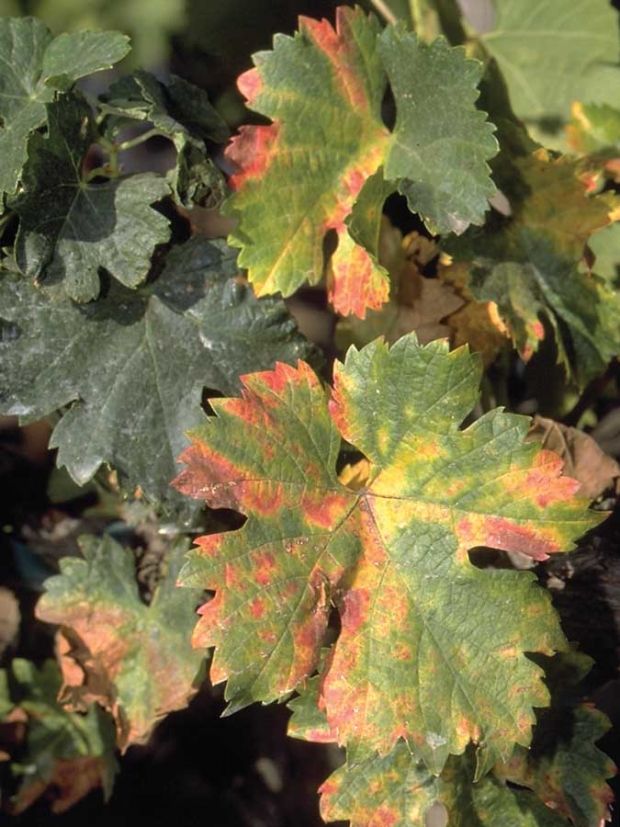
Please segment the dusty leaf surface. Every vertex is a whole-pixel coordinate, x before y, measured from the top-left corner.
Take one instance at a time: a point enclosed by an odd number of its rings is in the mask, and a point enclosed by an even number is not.
[[[17,261],[23,273],[31,279],[61,285],[69,297],[82,303],[97,298],[100,291],[100,269],[105,270],[127,287],[134,288],[146,279],[155,247],[168,241],[171,229],[168,220],[151,206],[169,195],[169,186],[162,177],[149,173],[110,180],[102,183],[89,183],[82,172],[83,160],[94,138],[90,107],[84,99],[76,94],[67,94],[47,106],[48,134],[35,133],[28,142],[29,161],[24,174],[24,191],[10,204],[21,218],[15,251]]]
[[[230,241],[241,249],[240,260],[259,294],[281,291],[286,297],[304,282],[317,283],[324,271],[323,243],[328,230],[336,233],[338,245],[330,260],[331,298],[338,313],[364,316],[366,308],[378,309],[388,296],[386,273],[378,263],[376,246],[383,202],[389,193],[398,190],[406,195],[410,206],[434,230],[462,232],[470,223],[482,223],[488,197],[495,192],[486,162],[497,150],[492,128],[475,106],[481,66],[441,39],[429,46],[399,27],[381,30],[377,19],[358,10],[342,7],[337,10],[336,26],[302,17],[295,37],[276,35],[272,51],[255,54],[255,68],[240,77],[239,86],[253,110],[273,120],[270,126],[244,126],[227,153],[237,170],[231,181],[235,192],[228,209],[241,220]],[[396,122],[391,133],[381,119],[381,103],[389,81],[396,101]]]
[[[210,506],[235,508],[249,517],[241,530],[202,538],[180,578],[189,585],[217,590],[215,600],[205,605],[193,639],[197,647],[215,646],[212,680],[228,680],[227,696],[233,707],[280,697],[302,684],[317,669],[330,611],[335,605],[341,620],[341,633],[320,668],[320,704],[339,743],[347,745],[349,759],[358,761],[375,750],[386,755],[401,737],[416,756],[438,772],[449,754],[462,752],[470,739],[485,743],[489,756],[510,754],[514,742],[529,744],[534,707],[548,702],[538,667],[524,657],[523,651],[550,652],[565,645],[547,595],[524,572],[477,569],[470,563],[467,551],[478,546],[520,551],[538,560],[568,548],[572,540],[599,521],[574,494],[578,483],[561,475],[561,460],[533,443],[523,445],[528,419],[493,410],[463,431],[458,427],[476,403],[481,367],[465,349],[449,353],[443,340],[423,347],[409,334],[389,349],[380,340],[348,353],[345,364],[336,366],[334,388],[330,399],[306,364],[244,377],[243,398],[213,401],[217,416],[192,434],[193,444],[181,457],[186,466],[175,483],[184,494],[204,498]],[[368,481],[361,490],[341,484],[334,470],[342,436],[370,461]]]
[[[95,699],[114,714],[120,747],[145,739],[158,719],[168,712],[184,707],[196,690],[205,654],[191,648],[189,641],[199,594],[175,589],[176,578],[187,549],[186,541],[180,541],[171,549],[165,573],[149,606],[140,599],[135,574],[135,556],[131,550],[123,548],[110,538],[84,537],[80,544],[85,559],[65,558],[60,562],[61,573],[46,581],[44,594],[37,606],[37,616],[46,622],[58,624],[69,632],[76,651],[76,662],[79,668],[72,673],[72,682],[68,684],[69,670],[64,670],[66,699],[76,706]],[[71,658],[70,650],[64,657]]]
[[[227,394],[236,392],[239,373],[271,367],[276,359],[310,358],[312,351],[307,340],[299,334],[282,301],[274,297],[257,300],[246,283],[237,275],[236,252],[221,242],[195,238],[171,251],[161,276],[148,287],[131,290],[113,281],[106,296],[81,308],[52,290],[36,289],[24,279],[5,274],[0,277],[0,320],[5,342],[0,372],[0,407],[4,413],[41,418],[63,406],[70,406],[54,430],[52,442],[59,449],[58,460],[79,484],[87,482],[105,461],[113,465],[126,488],[139,485],[150,500],[164,503],[169,509],[187,510],[188,502],[168,486],[177,471],[176,458],[188,442],[183,432],[201,422],[201,393],[204,386]]]
[[[46,124],[47,117],[45,104],[52,101],[57,91],[68,89],[77,79],[112,66],[124,57],[130,49],[128,37],[117,32],[84,32],[65,33],[55,38],[41,21],[31,18],[4,18],[0,22],[0,59],[3,69],[0,75],[0,191],[10,195],[15,192],[27,155],[28,138],[32,132]]]
[[[165,86],[153,74],[137,69],[132,75],[126,76],[113,83],[100,110],[106,117],[104,130],[106,137],[115,141],[124,127],[135,121],[149,122],[158,132],[171,140],[177,152],[176,163],[167,176],[177,203],[188,208],[202,202],[219,204],[224,195],[225,187],[223,176],[209,157],[204,139],[222,143],[230,136],[225,123],[211,104],[205,91],[173,75]]]

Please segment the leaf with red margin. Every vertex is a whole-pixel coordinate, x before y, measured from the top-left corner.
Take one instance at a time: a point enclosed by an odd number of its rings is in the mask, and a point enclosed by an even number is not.
[[[495,191],[486,161],[498,151],[492,127],[474,105],[482,67],[440,38],[429,46],[398,26],[381,31],[378,21],[358,8],[339,7],[334,30],[328,22],[301,17],[295,37],[276,35],[273,51],[254,55],[255,68],[240,77],[238,84],[251,109],[272,119],[271,126],[244,126],[226,154],[237,171],[230,181],[235,192],[227,210],[241,221],[229,241],[242,250],[238,262],[247,269],[258,296],[278,291],[288,296],[304,282],[317,283],[323,275],[325,234],[334,230],[339,241],[331,259],[331,295],[337,312],[364,316],[366,308],[378,309],[389,297],[386,274],[377,262],[376,247],[383,203],[388,194],[398,189],[407,196],[409,204],[435,232],[463,232],[470,223],[482,223],[488,199]],[[388,81],[392,88],[397,109],[393,133],[382,122],[381,107]]]
[[[175,589],[177,575],[187,548],[187,541],[178,541],[170,551],[165,572],[149,607],[141,601],[136,580],[134,554],[107,536],[102,539],[91,537],[81,537],[80,544],[85,559],[63,558],[60,563],[61,573],[48,579],[45,584],[46,591],[36,607],[37,618],[47,622],[59,624],[74,648],[62,659],[76,659],[78,669],[63,668],[65,698],[78,708],[86,702],[96,700],[113,713],[117,726],[117,738],[120,748],[145,739],[156,722],[166,713],[184,707],[195,692],[205,654],[191,649],[188,638],[196,617],[195,608],[201,596]]]
[[[538,561],[564,549],[602,518],[586,510],[587,501],[575,498],[576,482],[561,476],[561,460],[534,443],[524,444],[529,420],[496,409],[462,431],[458,428],[477,402],[480,362],[464,348],[450,353],[444,340],[421,347],[412,333],[389,348],[380,340],[348,353],[345,364],[336,366],[332,399],[306,364],[243,377],[243,398],[213,401],[216,416],[191,435],[194,444],[180,457],[187,466],[175,482],[183,493],[205,499],[212,508],[235,508],[249,517],[241,530],[200,538],[180,579],[188,585],[216,590],[215,599],[205,605],[193,639],[197,647],[215,646],[212,674],[214,682],[228,681],[226,695],[234,708],[287,695],[319,668],[321,705],[340,744],[347,745],[349,760],[357,762],[375,751],[386,755],[401,737],[415,755],[438,773],[450,753],[462,753],[469,741],[484,742],[487,756],[509,758],[515,743],[529,744],[534,706],[543,707],[549,698],[538,667],[523,656],[524,651],[549,653],[566,647],[550,599],[529,573],[507,570],[480,570],[469,563],[468,550],[480,546],[522,551]],[[368,483],[358,491],[339,482],[335,468],[342,436],[370,460]],[[342,631],[322,664],[320,655],[332,606],[339,612]]]

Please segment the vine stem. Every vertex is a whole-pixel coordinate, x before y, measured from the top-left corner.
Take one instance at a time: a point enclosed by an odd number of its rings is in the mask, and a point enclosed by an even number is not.
[[[152,128],[131,139],[118,143],[101,136],[98,142],[108,156],[108,162],[103,166],[97,168],[90,171],[86,177],[86,183],[99,175],[103,175],[109,178],[117,178],[121,173],[121,166],[119,162],[119,154],[124,151],[131,149],[147,141],[151,138],[163,134],[158,128]]]
[[[385,19],[389,24],[396,25],[398,21],[397,17],[394,13],[388,6],[385,0],[372,0],[372,4],[376,9]]]
[[[119,152],[131,149],[147,141],[151,138],[162,134],[159,129],[153,128],[133,138],[116,145],[116,150]]]
[[[413,28],[417,35],[423,40],[428,43],[437,38],[442,32],[437,12],[434,6],[427,0],[409,0],[410,13],[413,21]]]

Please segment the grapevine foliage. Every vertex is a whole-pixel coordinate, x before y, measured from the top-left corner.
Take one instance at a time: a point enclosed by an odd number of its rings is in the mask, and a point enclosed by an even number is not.
[[[242,249],[240,259],[259,295],[279,291],[288,296],[304,281],[317,282],[322,273],[323,241],[328,229],[336,232],[339,244],[331,260],[331,297],[337,312],[364,316],[367,307],[377,309],[389,296],[385,273],[376,261],[381,212],[386,195],[397,190],[406,195],[411,208],[436,232],[463,231],[471,223],[482,223],[487,198],[495,192],[486,162],[497,150],[492,128],[474,105],[481,67],[441,40],[429,46],[399,27],[380,31],[378,21],[357,9],[339,8],[335,31],[329,23],[302,18],[297,36],[276,38],[273,51],[255,55],[256,68],[242,76],[238,83],[251,108],[275,121],[271,126],[243,127],[227,154],[239,169],[231,181],[235,192],[229,209],[242,220],[231,242]],[[389,81],[396,103],[396,121],[392,132],[382,123],[381,104]],[[425,77],[424,87],[417,84],[415,78]]]
[[[195,691],[194,681],[199,677],[203,655],[191,650],[187,633],[193,622],[198,593],[182,593],[175,589],[176,579],[187,545],[183,540],[171,549],[167,569],[149,606],[145,606],[140,597],[134,574],[134,555],[109,538],[99,541],[94,538],[84,538],[82,542],[83,559],[66,558],[61,565],[61,573],[47,581],[47,592],[37,606],[37,614],[43,620],[59,624],[68,644],[62,663],[64,674],[64,691],[79,708],[96,699],[114,715],[120,746],[146,739],[156,720],[165,713],[183,707]],[[167,679],[171,672],[176,676],[172,683]]]
[[[610,813],[613,764],[597,747],[610,723],[585,697],[591,662],[566,639],[544,582],[545,560],[568,550],[603,519],[585,496],[610,497],[619,467],[583,433],[554,420],[605,427],[592,395],[607,381],[608,404],[618,380],[620,123],[617,13],[607,4],[494,0],[494,17],[481,35],[451,1],[388,2],[339,7],[330,21],[300,17],[296,33],[277,35],[237,82],[251,115],[230,140],[231,88],[213,106],[206,92],[180,77],[117,68],[129,51],[128,37],[115,31],[53,34],[35,18],[0,19],[0,311],[0,413],[27,423],[47,416],[56,463],[69,472],[87,533],[46,582],[35,616],[54,631],[54,661],[15,659],[0,670],[0,759],[13,762],[13,813],[55,793],[54,810],[64,810],[99,786],[110,796],[118,752],[147,739],[163,716],[188,704],[209,669],[212,683],[224,683],[229,713],[255,702],[287,702],[291,737],[345,747],[346,761],[321,785],[321,816],[360,827],[410,827],[424,823],[433,807],[446,809],[450,827],[597,827]],[[299,331],[292,314],[308,297],[325,296],[330,315],[325,355]],[[531,410],[530,387],[540,385],[538,427],[554,431],[567,464],[536,441],[528,418],[509,409]],[[4,522],[11,554],[37,554],[39,547],[13,513]],[[167,168],[132,169],[131,149],[150,161],[151,138],[166,147]],[[55,526],[64,504],[59,496],[40,524]],[[108,86],[79,82],[113,66]]]
[[[238,274],[235,252],[222,242],[195,238],[171,251],[157,281],[136,291],[112,282],[106,295],[82,307],[65,299],[59,286],[36,289],[21,277],[6,274],[0,282],[1,313],[7,338],[6,355],[0,368],[3,381],[0,404],[4,412],[39,417],[63,406],[70,406],[54,430],[51,443],[59,449],[58,460],[80,484],[90,479],[104,461],[116,467],[127,487],[140,485],[150,499],[167,503],[169,508],[188,510],[167,484],[176,471],[176,458],[186,443],[184,431],[199,423],[201,393],[204,386],[230,393],[237,387],[237,374],[261,365],[268,366],[280,357],[295,359],[311,352],[278,298],[256,299]],[[140,418],[133,415],[137,404],[143,409]],[[50,361],[49,352],[59,355]]]
[[[479,361],[462,349],[450,352],[442,341],[422,348],[410,334],[389,349],[379,341],[348,353],[345,365],[336,366],[330,399],[306,364],[245,377],[243,398],[213,401],[217,417],[193,433],[193,444],[181,457],[187,466],[175,483],[185,494],[203,497],[212,508],[236,508],[249,518],[240,531],[203,537],[181,577],[187,584],[217,590],[215,599],[205,605],[193,640],[198,647],[216,646],[211,676],[216,681],[228,680],[226,694],[233,707],[287,696],[318,668],[332,605],[340,614],[341,632],[320,669],[319,701],[335,740],[347,746],[350,761],[359,762],[375,752],[385,756],[402,738],[412,755],[438,774],[450,754],[461,754],[471,739],[481,746],[480,765],[508,758],[515,743],[529,744],[534,707],[548,702],[538,668],[523,656],[525,651],[551,653],[566,646],[546,596],[525,574],[508,571],[481,572],[470,563],[467,552],[478,546],[520,551],[538,561],[563,549],[598,521],[575,496],[576,482],[560,475],[559,458],[532,443],[523,445],[528,421],[496,409],[462,431],[459,426],[475,404],[480,376]],[[342,437],[364,453],[370,463],[367,479],[358,491],[339,483],[334,464]],[[493,620],[481,630],[478,619],[486,609]]]
[[[27,141],[31,133],[46,123],[46,103],[52,101],[59,91],[66,91],[77,79],[112,66],[124,57],[129,50],[129,38],[116,32],[81,32],[54,37],[42,22],[32,19],[4,19],[0,20],[0,54],[4,69],[0,78],[0,116],[2,120],[0,131],[0,187],[1,193],[13,194],[17,188],[27,156]]]

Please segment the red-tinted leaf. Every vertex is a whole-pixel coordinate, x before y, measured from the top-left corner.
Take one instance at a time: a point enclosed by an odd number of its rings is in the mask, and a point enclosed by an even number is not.
[[[123,548],[107,536],[102,540],[85,536],[81,541],[84,559],[62,558],[60,574],[45,581],[46,592],[37,606],[37,616],[44,621],[60,624],[69,644],[61,652],[65,684],[63,697],[78,707],[88,701],[97,700],[114,714],[117,725],[119,747],[147,737],[157,720],[166,713],[184,707],[196,690],[203,657],[200,652],[192,651],[187,639],[195,618],[195,606],[199,596],[175,590],[176,575],[186,549],[185,542],[178,542],[170,552],[167,569],[149,606],[141,602],[135,577],[135,560],[133,552]]]
[[[227,695],[233,707],[286,695],[319,668],[320,703],[339,742],[347,745],[351,761],[376,751],[386,754],[403,737],[415,755],[439,772],[449,753],[461,753],[470,740],[485,744],[488,756],[510,756],[514,742],[529,744],[534,706],[545,706],[548,697],[537,666],[523,656],[524,651],[551,652],[566,645],[547,596],[527,572],[477,569],[469,562],[468,551],[478,545],[520,551],[538,560],[563,549],[601,518],[585,511],[586,502],[574,498],[577,482],[561,476],[561,460],[534,444],[523,444],[529,420],[495,410],[462,431],[458,427],[476,403],[480,373],[479,361],[464,349],[450,353],[443,341],[421,347],[413,336],[402,337],[390,350],[379,340],[358,351],[350,350],[345,364],[337,366],[331,400],[307,365],[246,376],[243,398],[214,401],[217,416],[193,435],[193,445],[181,457],[187,466],[175,483],[184,493],[203,498],[213,507],[237,508],[249,517],[240,531],[203,537],[181,577],[188,585],[216,590],[216,598],[204,606],[194,640],[197,646],[216,646],[212,674],[216,682],[228,679]],[[343,486],[334,472],[341,436],[363,452],[371,463],[367,481],[363,488]],[[318,661],[332,607],[340,614],[341,632],[321,666]]]
[[[338,244],[331,258],[329,285],[331,299],[338,313],[364,316],[366,308],[378,309],[389,297],[385,271],[378,265],[378,241],[382,207],[386,197],[397,189],[406,195],[410,206],[433,230],[463,232],[470,223],[481,223],[489,196],[494,192],[486,162],[498,149],[490,126],[474,105],[481,66],[440,39],[429,46],[398,26],[381,31],[378,21],[358,9],[339,7],[334,30],[329,22],[300,17],[298,33],[292,38],[276,35],[273,52],[261,52],[254,56],[255,68],[240,77],[239,87],[251,108],[273,120],[270,126],[244,126],[227,152],[237,171],[231,181],[235,193],[229,210],[241,220],[230,241],[242,249],[238,262],[247,268],[258,295],[280,291],[288,296],[303,282],[317,283],[324,271],[324,242],[327,231],[335,232]],[[396,124],[390,133],[381,117],[382,100],[389,81],[396,104]]]

